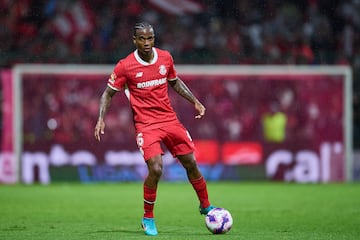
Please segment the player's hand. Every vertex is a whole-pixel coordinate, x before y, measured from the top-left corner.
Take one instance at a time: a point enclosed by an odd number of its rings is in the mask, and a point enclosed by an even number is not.
[[[99,141],[101,140],[100,135],[100,134],[104,134],[105,124],[103,120],[101,119],[100,118],[97,122],[96,127],[95,125],[94,135],[96,140]]]
[[[195,108],[198,112],[199,114],[194,117],[197,119],[198,119],[202,118],[205,114],[206,108],[198,101],[196,101],[195,104]]]

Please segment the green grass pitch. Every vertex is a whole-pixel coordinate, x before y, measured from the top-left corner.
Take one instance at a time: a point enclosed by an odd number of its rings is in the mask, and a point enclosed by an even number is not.
[[[0,185],[0,240],[25,240],[40,239],[53,240],[62,239],[66,240],[139,239],[153,238],[166,240],[171,239],[197,240],[206,239],[241,239],[247,240],[258,239],[264,240],[295,239],[322,239],[327,240],[360,239],[360,187],[359,183],[347,184],[308,184],[253,182],[208,182],[209,197],[214,205],[227,208],[232,214],[234,221],[231,231],[223,235],[212,235],[206,228],[204,224],[204,217],[197,212],[198,202],[194,192],[189,183],[174,183],[160,182],[155,213],[159,235],[155,237],[146,237],[140,227],[140,220],[142,216],[142,183],[86,184],[52,184],[47,186],[35,185],[28,186],[20,185]]]

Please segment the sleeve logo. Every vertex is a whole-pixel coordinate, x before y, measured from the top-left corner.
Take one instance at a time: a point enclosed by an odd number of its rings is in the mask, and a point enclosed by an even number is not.
[[[110,75],[110,77],[108,81],[112,84],[114,84],[115,83],[116,75],[117,74],[113,73]]]

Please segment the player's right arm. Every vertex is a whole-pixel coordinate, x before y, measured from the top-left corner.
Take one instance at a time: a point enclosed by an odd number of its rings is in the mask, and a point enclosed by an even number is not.
[[[99,114],[97,122],[95,128],[94,135],[96,140],[99,141],[100,141],[100,134],[104,134],[105,125],[104,118],[107,111],[110,106],[112,98],[117,91],[109,87],[107,87],[104,91],[100,99]]]

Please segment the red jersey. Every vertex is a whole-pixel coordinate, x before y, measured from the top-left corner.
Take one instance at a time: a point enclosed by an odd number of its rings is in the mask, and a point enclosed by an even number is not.
[[[130,54],[125,58],[119,61],[115,67],[107,83],[109,87],[117,91],[125,89],[125,93],[129,100],[134,116],[134,121],[137,132],[140,132],[144,130],[157,128],[178,122],[177,116],[172,107],[168,95],[168,86],[167,82],[176,79],[177,75],[174,65],[173,59],[169,52],[157,48],[153,48],[154,56],[150,63],[143,61],[138,54],[137,50]]]

